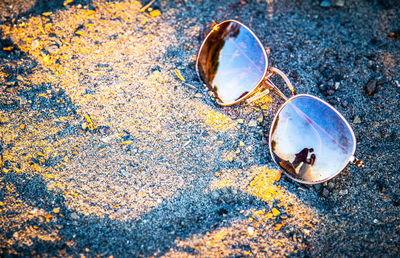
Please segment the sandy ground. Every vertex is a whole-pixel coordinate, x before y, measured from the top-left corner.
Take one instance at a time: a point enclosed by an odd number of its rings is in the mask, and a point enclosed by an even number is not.
[[[400,154],[400,105],[400,5],[398,1],[224,1],[156,1],[147,11],[140,11],[145,3],[134,1],[19,1],[7,0],[0,3],[0,134],[0,255],[5,256],[184,256],[400,256]],[[230,18],[237,19],[252,28],[266,48],[271,64],[286,72],[299,93],[309,93],[326,100],[338,109],[353,127],[357,140],[357,155],[367,163],[363,169],[350,165],[328,183],[312,186],[301,185],[286,178],[272,161],[268,148],[268,135],[271,122],[282,101],[273,93],[254,103],[223,107],[217,105],[197,77],[195,70],[196,54],[213,21],[222,21]]]

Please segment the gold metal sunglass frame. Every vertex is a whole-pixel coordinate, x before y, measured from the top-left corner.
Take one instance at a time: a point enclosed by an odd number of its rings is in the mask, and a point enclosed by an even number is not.
[[[351,135],[354,141],[353,151],[348,161],[359,167],[363,167],[365,163],[354,156],[356,145],[356,139],[353,131],[345,118],[334,108],[326,102],[314,96],[307,94],[303,94],[297,95],[297,94],[292,84],[286,75],[280,70],[274,67],[268,67],[268,57],[262,43],[252,30],[243,24],[235,20],[226,20],[218,24],[214,23],[212,29],[203,41],[200,47],[196,60],[196,71],[200,79],[201,78],[198,67],[199,65],[199,57],[202,49],[207,40],[214,31],[218,30],[221,24],[227,22],[233,22],[238,24],[248,30],[260,45],[265,58],[265,70],[263,75],[260,80],[253,89],[249,91],[250,92],[233,102],[229,103],[223,103],[216,98],[217,103],[222,106],[230,106],[243,101],[250,103],[268,94],[270,89],[286,101],[281,106],[277,112],[272,122],[272,126],[274,124],[280,111],[284,108],[286,104],[296,97],[305,96],[318,100],[333,110],[345,123],[350,129]],[[293,95],[289,98],[271,81],[271,77],[275,74],[279,75],[283,80]],[[291,175],[283,169],[286,175],[293,180],[305,184],[316,184],[324,182],[334,177],[342,171],[347,165],[346,163],[337,173],[319,181],[305,181]],[[272,155],[272,149],[271,138],[272,130],[269,131],[269,150]],[[274,163],[280,166],[273,156],[272,156]]]

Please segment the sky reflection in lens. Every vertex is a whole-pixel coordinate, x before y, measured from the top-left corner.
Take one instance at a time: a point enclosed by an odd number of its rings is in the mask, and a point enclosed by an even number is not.
[[[263,78],[265,74],[267,63],[265,52],[262,46],[251,32],[247,28],[236,22],[232,21],[227,21],[218,25],[218,29],[214,29],[203,44],[198,57],[198,70],[201,78],[205,83],[209,89],[213,91],[216,97],[221,104],[232,104],[245,96],[255,89]]]
[[[304,95],[298,95],[287,102],[277,115],[272,126],[270,137],[271,149],[274,160],[293,178],[305,182],[316,182],[328,179],[340,172],[347,164],[355,149],[355,139],[351,129],[347,123],[334,109],[315,97]]]

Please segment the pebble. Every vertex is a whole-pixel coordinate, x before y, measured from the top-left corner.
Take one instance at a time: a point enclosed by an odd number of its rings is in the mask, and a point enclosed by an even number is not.
[[[249,127],[256,127],[257,125],[257,121],[255,120],[251,120],[248,124]]]
[[[336,91],[339,87],[340,85],[340,82],[335,82],[335,84],[334,85]]]
[[[367,83],[365,87],[365,89],[366,93],[370,96],[374,95],[377,91],[378,87],[377,82],[375,79],[370,79]]]
[[[88,129],[87,128],[87,123],[85,122],[81,124],[81,128],[84,130]]]
[[[196,98],[201,98],[204,96],[200,93],[198,93],[194,95]]]
[[[243,119],[239,119],[236,121],[240,124],[243,124],[244,122],[244,120]]]
[[[48,52],[53,55],[57,54],[59,51],[59,46],[57,44],[53,44],[49,46],[48,45],[47,50]]]
[[[112,137],[108,136],[109,137],[105,137],[101,138],[101,141],[105,143],[109,143],[112,139]],[[83,127],[82,128],[83,130]]]
[[[396,86],[400,88],[400,82],[397,80],[395,80],[395,82]]]
[[[329,193],[329,190],[326,188],[324,188],[322,194],[324,197],[328,197]]]
[[[249,227],[248,226],[247,231],[250,236],[254,234],[254,228],[253,227]]]
[[[360,118],[358,117],[360,116],[355,116],[353,122],[355,124],[360,124],[361,122]]]
[[[373,222],[375,224],[379,223],[380,222],[376,219],[374,219]]]
[[[40,40],[36,39],[34,40],[33,40],[31,44],[31,48],[34,49],[38,48],[40,44]]]
[[[33,214],[37,214],[39,210],[37,209],[39,208],[33,208],[33,209],[29,211],[29,213],[35,215]]]
[[[79,215],[78,215],[74,212],[70,214],[71,219],[76,220],[80,218]]]
[[[343,7],[345,3],[345,0],[337,0],[335,4],[336,7]]]
[[[279,215],[280,213],[280,211],[275,208],[273,208],[272,211],[273,216],[275,216],[275,217]]]
[[[345,190],[341,190],[339,193],[339,195],[347,195],[348,194],[348,190],[346,188]]]
[[[218,191],[212,191],[211,196],[212,194],[212,197],[216,199],[220,197],[220,195]]]
[[[330,7],[331,6],[331,2],[326,0],[322,0],[324,1],[321,1],[320,6],[323,7]]]

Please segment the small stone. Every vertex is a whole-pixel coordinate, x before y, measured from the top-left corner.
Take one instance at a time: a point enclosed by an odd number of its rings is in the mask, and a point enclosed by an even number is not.
[[[105,143],[109,143],[112,139],[112,137],[108,136],[109,137],[105,137],[101,138],[101,141]]]
[[[40,45],[40,40],[36,39],[34,40],[33,40],[31,44],[31,48],[34,49],[38,48]]]
[[[226,160],[230,162],[232,162],[234,159],[236,155],[235,152],[229,152],[226,156]]]
[[[374,219],[373,222],[375,224],[379,223],[380,222],[376,219]]]
[[[24,130],[26,126],[24,125],[26,124],[21,124],[20,127],[21,130]]]
[[[80,25],[75,31],[75,35],[78,36],[80,36],[84,34],[85,32],[85,27],[84,25]]]
[[[329,190],[326,188],[324,188],[322,194],[324,197],[328,197],[329,193]]]
[[[345,190],[341,190],[339,193],[339,195],[343,195],[341,196],[346,195],[348,194],[348,190],[346,188]]]
[[[248,227],[247,230],[247,232],[250,236],[254,234],[254,228],[252,227]]]
[[[275,181],[277,181],[277,182],[281,179],[282,173],[283,172],[279,171],[277,173],[276,171],[275,177]]]
[[[244,122],[244,120],[243,119],[239,119],[236,121],[240,124],[243,124]]]
[[[330,89],[326,91],[326,94],[329,96],[331,96],[335,94],[335,91],[332,89]]]
[[[48,52],[53,55],[57,54],[59,50],[59,46],[57,44],[53,44],[49,46],[48,45],[47,50]]]
[[[81,128],[84,130],[88,129],[86,128],[88,127],[86,122],[85,122],[81,124]]]
[[[240,147],[244,147],[245,145],[243,141],[240,141],[239,144]]]
[[[251,120],[248,124],[249,127],[256,127],[257,125],[257,121],[255,120]]]
[[[198,93],[194,95],[196,98],[201,98],[204,96],[202,94]]]
[[[360,118],[358,117],[360,116],[355,116],[353,122],[355,124],[360,124],[361,122]]]
[[[71,219],[76,220],[80,218],[79,215],[78,215],[74,212],[70,214]]]
[[[378,87],[377,81],[374,79],[370,79],[367,83],[365,87],[365,89],[366,93],[370,96],[374,95],[377,91]]]
[[[395,82],[396,86],[400,88],[400,82],[397,80],[395,80]]]
[[[280,211],[275,208],[273,208],[272,211],[273,216],[275,216],[275,217],[279,215],[280,213]]]
[[[326,185],[331,189],[333,189],[335,186],[336,185],[332,182],[330,182]]]
[[[39,208],[34,208],[28,212],[33,215],[37,214],[39,210],[37,209]]]
[[[344,108],[347,108],[349,104],[350,103],[346,100],[344,100],[341,102],[341,106]]]
[[[218,191],[212,191],[211,196],[212,194],[212,197],[216,199],[220,197],[220,195]]]
[[[336,7],[343,7],[345,3],[345,0],[337,0],[335,4]]]
[[[330,7],[331,6],[331,2],[326,0],[322,0],[324,1],[321,1],[320,6],[323,7]]]
[[[159,10],[154,10],[150,12],[150,14],[152,17],[156,17],[162,14],[161,13]]]
[[[335,82],[334,87],[336,91],[339,87],[340,86],[340,82]]]

